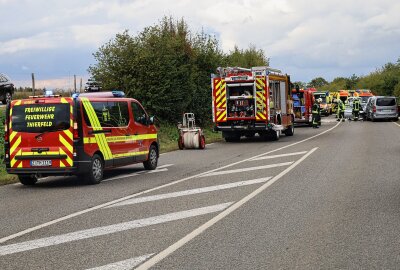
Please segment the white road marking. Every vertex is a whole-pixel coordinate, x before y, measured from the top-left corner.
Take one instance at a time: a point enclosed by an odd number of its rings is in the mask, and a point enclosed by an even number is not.
[[[128,270],[133,269],[133,268],[149,258],[150,257],[154,255],[154,253],[150,254],[149,254],[138,257],[133,258],[117,262],[109,264],[102,266],[91,268],[86,270]]]
[[[170,167],[174,165],[175,164],[166,164],[164,165],[158,166],[157,169],[160,169]]]
[[[135,269],[138,270],[143,270],[148,269],[152,267],[159,262],[177,250],[215,224],[233,212],[253,198],[266,189],[285,175],[293,169],[314,152],[319,148],[315,147],[305,155],[283,171],[266,183],[242,199],[220,213],[190,233],[173,244],[151,258]]]
[[[156,168],[158,169],[148,171],[148,174],[150,174],[162,172],[168,171],[168,168],[162,168],[160,169]]]
[[[400,124],[399,124],[395,122],[393,122],[394,124],[400,127]]]
[[[118,177],[114,177],[102,180],[102,182],[106,182],[120,179],[130,177],[137,176],[141,174],[141,172],[137,172],[137,173],[128,174],[119,176]]]
[[[268,181],[273,177],[265,177],[267,178],[262,178],[244,181],[242,181],[226,184],[206,187],[175,192],[150,196],[135,198],[118,203],[107,207],[108,208],[116,207],[121,206],[130,205],[147,202],[154,201],[185,196],[210,192],[228,189],[245,186],[262,183]]]
[[[200,177],[205,177],[221,175],[228,174],[245,172],[249,171],[266,169],[278,167],[287,166],[288,166],[294,163],[292,162],[286,162],[282,163],[272,164],[267,165],[252,167],[243,168],[239,169],[229,170],[221,171],[217,171],[203,175],[199,176]]]
[[[124,231],[163,223],[207,214],[221,211],[233,204],[233,202],[229,202],[210,206],[177,212],[158,216],[125,222],[116,224],[88,229],[39,239],[7,245],[0,246],[0,256],[12,254],[35,249],[57,245],[61,244],[90,238]]]
[[[303,152],[298,152],[283,154],[268,156],[261,157],[253,159],[252,160],[252,161],[256,161],[270,159],[284,157],[290,156],[301,155],[307,153],[307,151],[301,151]]]
[[[270,154],[296,145],[313,139],[331,131],[341,124],[339,121],[336,125],[329,129],[305,139],[264,153],[239,161],[223,166],[223,167],[214,169],[194,175],[152,188],[111,201],[95,206],[76,212],[70,214],[35,226],[2,238],[0,240],[0,244],[12,239],[25,235],[32,232],[63,221],[82,215],[86,213],[94,211],[125,200],[143,195],[163,188],[172,186],[201,176],[215,171],[231,167],[251,160],[258,157],[265,156]]]

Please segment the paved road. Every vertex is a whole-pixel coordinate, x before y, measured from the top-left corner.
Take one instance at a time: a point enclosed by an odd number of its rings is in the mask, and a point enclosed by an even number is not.
[[[256,138],[238,143],[219,143],[208,145],[206,150],[188,150],[172,152],[161,156],[159,169],[152,173],[144,172],[139,164],[108,172],[104,183],[94,186],[81,185],[76,178],[46,178],[33,187],[26,187],[19,184],[0,187],[0,269],[133,269],[225,269],[285,269],[367,268],[396,269],[400,263],[399,245],[400,241],[400,166],[398,158],[400,151],[400,126],[392,122],[347,122],[338,124],[333,118],[324,118],[323,128],[317,129],[302,127],[296,128],[294,137],[283,137],[277,142],[265,142]]]

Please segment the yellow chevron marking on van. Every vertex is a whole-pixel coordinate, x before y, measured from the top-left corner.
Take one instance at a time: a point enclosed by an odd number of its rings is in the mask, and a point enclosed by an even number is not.
[[[21,136],[19,136],[17,140],[15,142],[10,149],[10,155],[12,155],[21,142]]]
[[[14,137],[19,133],[14,131],[12,133],[11,131],[10,138],[10,142],[13,141]]]
[[[66,140],[65,139],[60,133],[59,135],[59,139],[62,144],[67,148],[70,153],[74,152],[73,151],[73,146]],[[61,148],[60,149],[61,151]]]
[[[17,161],[15,158],[15,156],[10,162],[11,167],[13,167]],[[22,150],[20,149],[17,154],[18,155],[20,155]],[[21,163],[22,165],[22,162]]]
[[[71,158],[60,148],[59,151],[60,149],[60,154],[67,155],[67,158],[64,160],[70,165],[68,166],[72,166],[73,162]],[[60,167],[65,167],[65,166],[60,160]]]

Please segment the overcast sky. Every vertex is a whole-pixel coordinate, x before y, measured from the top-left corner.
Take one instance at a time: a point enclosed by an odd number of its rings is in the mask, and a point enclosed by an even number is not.
[[[388,62],[396,62],[400,55],[400,0],[350,0],[346,1],[322,0],[203,0],[199,1],[179,0],[172,1],[154,0],[109,0],[105,1],[87,0],[59,0],[55,1],[41,0],[0,0],[0,72],[8,75],[16,85],[30,85],[31,72],[35,73],[39,87],[72,87],[73,75],[84,78],[84,84],[88,78],[87,67],[95,63],[92,54],[98,47],[126,29],[132,34],[142,31],[144,27],[156,24],[165,15],[185,19],[191,29],[196,32],[202,29],[218,38],[224,51],[228,52],[236,44],[242,48],[247,48],[251,43],[264,50],[270,61],[271,67],[278,68],[291,75],[292,80],[307,82],[320,75],[329,81],[338,76],[365,75]]]

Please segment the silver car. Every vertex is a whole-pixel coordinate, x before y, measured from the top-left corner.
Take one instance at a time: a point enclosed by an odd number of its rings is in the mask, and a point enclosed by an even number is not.
[[[366,106],[366,116],[367,120],[371,120],[374,121],[378,119],[387,119],[398,120],[398,112],[397,101],[396,97],[390,96],[376,96],[369,98],[369,99]]]

